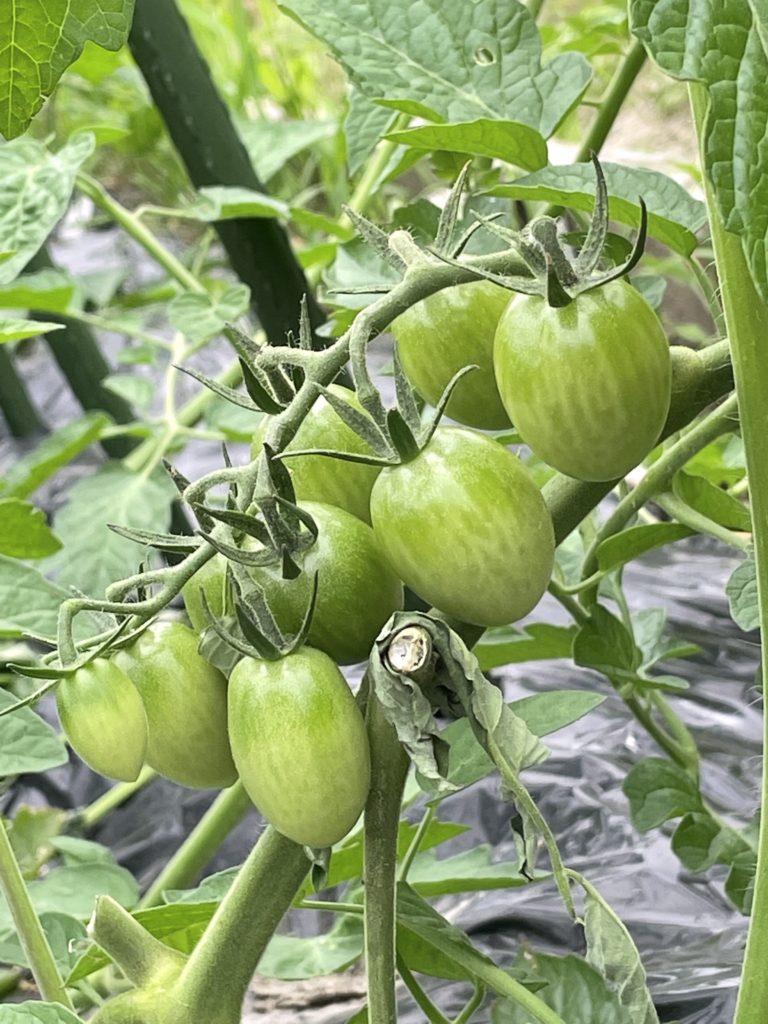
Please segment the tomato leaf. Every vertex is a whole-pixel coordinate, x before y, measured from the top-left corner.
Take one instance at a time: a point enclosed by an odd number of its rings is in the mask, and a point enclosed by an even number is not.
[[[583,667],[589,667],[604,671],[608,674],[614,669],[635,670],[642,659],[631,635],[621,621],[604,607],[598,605],[592,610],[589,620],[582,626],[573,643],[573,658],[576,664]]]
[[[43,772],[66,763],[68,759],[66,747],[52,728],[30,709],[23,708],[13,713],[0,717],[0,777],[7,777],[25,773]],[[16,704],[16,697],[0,689],[0,710]],[[0,922],[2,919],[3,905],[0,897]]]
[[[634,765],[625,778],[623,790],[629,800],[632,822],[639,831],[647,831],[668,821],[691,812],[703,811],[700,794],[695,782],[682,768],[663,758],[648,757]]]
[[[761,5],[751,0],[733,0],[726,5],[717,0],[703,0],[695,7],[695,32],[685,30],[687,17],[693,16],[688,4],[675,0],[630,0],[631,28],[661,68],[675,78],[705,82],[710,102],[702,143],[705,171],[713,186],[725,229],[740,235],[753,278],[764,299],[768,299],[768,268],[766,262],[768,227],[765,209],[768,198],[768,156],[764,142],[768,128],[768,104],[765,99],[765,83],[768,78],[768,36],[764,16],[757,13]]]
[[[725,894],[744,915],[750,915],[753,898],[757,863],[757,855],[752,849],[738,854],[734,859],[729,873],[725,883]]]
[[[69,595],[66,591],[45,579],[38,570],[12,558],[0,555],[0,637],[19,637],[27,633],[55,639],[59,606]]]
[[[439,0],[370,0],[366,5],[344,0],[330,5],[319,0],[290,0],[281,6],[326,43],[358,89],[373,101],[382,98],[390,106],[434,122],[463,123],[483,118],[505,120],[519,119],[548,138],[586,90],[591,68],[581,54],[564,53],[542,66],[541,39],[530,13],[516,0],[482,0],[448,7]],[[428,26],[428,31],[414,31],[414,26]]]
[[[50,911],[40,914],[40,921],[47,938],[60,972],[63,976],[70,972],[79,956],[76,944],[82,943],[86,938],[86,930],[83,923],[70,915],[54,911]],[[30,966],[26,954],[16,933],[10,931],[0,933],[0,962],[26,967]]]
[[[45,334],[54,331],[62,329],[64,325],[48,322],[0,317],[0,344],[17,341]]]
[[[681,471],[675,477],[673,484],[673,492],[691,507],[704,516],[729,529],[740,531],[751,532],[752,525],[749,507],[722,489],[700,476],[690,475]]]
[[[706,222],[705,206],[674,180],[661,172],[606,162],[601,164],[609,194],[609,214],[611,219],[636,227],[641,223],[640,196],[646,202],[648,213],[648,230],[651,235],[677,252],[690,256],[698,243],[696,234]],[[550,166],[509,183],[497,186],[491,190],[491,194],[516,199],[549,202],[588,212],[593,209],[596,184],[592,164],[581,163],[572,165]]]
[[[203,342],[221,333],[229,321],[237,320],[247,309],[250,297],[250,290],[246,285],[238,284],[229,286],[217,297],[205,294],[186,292],[173,298],[168,306],[168,315],[172,325],[194,343]]]
[[[48,435],[37,447],[22,457],[4,472],[0,485],[0,494],[18,497],[24,497],[32,493],[62,466],[67,464],[99,437],[103,429],[111,423],[110,417],[101,412],[91,412]]]
[[[3,1024],[81,1024],[81,1019],[60,1004],[31,1001],[18,1005],[4,1005],[2,1010],[3,1016]]]
[[[471,155],[480,155],[500,160],[529,171],[537,170],[547,165],[547,146],[543,138],[534,128],[516,121],[481,118],[466,123],[429,125],[390,132],[386,136],[389,140],[422,151],[445,150]]]
[[[61,543],[48,526],[43,512],[32,505],[17,498],[0,498],[0,553],[23,559],[32,559],[45,557],[51,555],[61,548]]]
[[[545,623],[534,623],[521,629],[509,627],[487,630],[480,642],[475,646],[474,651],[482,670],[486,671],[509,664],[538,660],[559,659],[571,658],[573,641],[578,631],[576,626],[561,626]]]
[[[344,123],[344,131],[347,143],[347,161],[350,174],[354,175],[365,163],[379,141],[391,126],[396,116],[396,112],[380,105],[375,102],[358,89],[352,88],[349,95],[349,107]]]
[[[74,280],[60,270],[44,269],[34,273],[24,274],[13,281],[0,287],[0,307],[22,310],[31,310],[58,313],[66,312],[75,294],[76,288]]]
[[[305,937],[276,934],[272,937],[258,965],[258,972],[261,976],[285,980],[301,980],[330,974],[346,969],[360,957],[363,951],[363,918],[350,915],[342,915],[331,929],[323,934]]]
[[[408,883],[423,897],[432,897],[453,893],[494,890],[525,886],[531,881],[522,873],[522,862],[492,862],[493,848],[486,844],[481,845],[451,857],[439,859],[432,853],[420,853],[415,859],[408,873]]]
[[[742,563],[734,570],[726,586],[726,593],[732,618],[742,630],[749,631],[759,628],[760,622],[759,613],[755,555],[750,551]]]
[[[720,824],[706,811],[686,813],[673,834],[671,843],[672,849],[686,868],[691,871],[702,872],[707,870],[717,863],[731,864],[737,855],[751,848],[749,843],[735,830]]]
[[[28,138],[18,139],[3,145],[3,188],[0,194],[0,222],[3,234],[3,247],[14,251],[9,258],[0,262],[0,285],[14,280],[39,249],[64,213],[71,197],[75,176],[81,165],[93,153],[94,141],[92,134],[81,133],[73,136],[57,153],[50,152],[45,146]]]
[[[573,954],[561,957],[540,953],[527,948],[523,962],[533,977],[546,983],[537,993],[540,999],[555,1011],[567,1024],[632,1024],[599,972],[583,959]],[[509,1000],[502,1000],[493,1005],[491,1017],[493,1024],[529,1024],[531,1013]]]
[[[596,554],[599,570],[606,572],[625,564],[658,547],[664,546],[693,535],[695,531],[679,523],[664,522],[656,524],[635,526],[607,538],[599,544]]]

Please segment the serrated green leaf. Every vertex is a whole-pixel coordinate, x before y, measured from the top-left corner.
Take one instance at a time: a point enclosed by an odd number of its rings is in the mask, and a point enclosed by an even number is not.
[[[756,16],[765,6],[756,0],[682,0],[631,0],[630,11],[633,31],[662,69],[675,78],[705,82],[710,101],[702,145],[706,172],[714,187],[717,203],[726,229],[740,235],[752,276],[764,299],[768,299],[768,153],[764,144],[768,127],[768,95],[764,86],[768,77],[768,42],[764,14]]]
[[[480,642],[473,649],[482,670],[486,671],[509,664],[537,660],[570,658],[574,639],[578,631],[576,626],[560,626],[544,623],[534,623],[522,629],[511,627],[487,630]]]
[[[0,554],[22,559],[37,559],[51,555],[61,548],[61,543],[48,526],[43,512],[32,505],[17,498],[0,498]]]
[[[596,554],[599,570],[606,572],[625,564],[656,548],[670,544],[693,535],[695,531],[678,523],[666,522],[657,524],[634,526],[604,540],[598,546]]]
[[[531,126],[514,121],[481,118],[467,123],[429,125],[392,132],[386,135],[389,140],[405,146],[424,151],[443,150],[498,159],[529,171],[534,171],[547,165],[547,145],[541,135]]]
[[[29,773],[43,772],[66,763],[68,759],[66,747],[51,727],[29,708],[25,708],[0,718],[0,777]],[[0,710],[16,704],[16,697],[0,689]],[[3,904],[0,896],[0,931],[3,927],[2,921]]]
[[[630,803],[630,812],[633,823],[638,830],[645,831],[658,826],[669,820],[682,816],[689,812],[698,812],[702,810],[701,796],[695,782],[682,768],[663,758],[651,757],[642,760],[633,766],[625,778],[623,790]]]
[[[760,623],[756,569],[754,554],[750,551],[743,561],[733,572],[726,586],[726,593],[732,618],[742,630],[749,631],[759,628]]]
[[[19,1005],[3,1005],[2,1010],[2,1024],[81,1024],[81,1019],[58,1003],[49,1003],[29,1001]]]
[[[67,503],[54,518],[54,529],[65,547],[45,563],[45,569],[61,584],[71,584],[94,596],[101,596],[109,584],[134,573],[138,565],[139,556],[133,543],[108,529],[107,523],[113,523],[137,529],[168,530],[171,505],[177,496],[176,489],[167,475],[158,471],[149,477],[133,472],[118,462],[109,462],[102,465],[94,474],[79,481],[71,488]]]
[[[673,482],[673,492],[699,513],[729,529],[750,532],[752,525],[749,507],[727,492],[711,483],[703,477],[692,475],[681,471],[677,473]]]
[[[639,667],[640,657],[633,639],[621,621],[604,607],[598,605],[594,607],[587,622],[582,626],[573,643],[573,659],[578,666],[595,668],[609,673],[614,669],[631,671]]]
[[[322,141],[333,137],[338,129],[334,122],[289,120],[270,121],[262,118],[255,120],[238,117],[235,119],[238,131],[247,149],[258,178],[264,185],[284,167],[291,158]]]
[[[544,954],[528,949],[525,954],[524,964],[534,977],[546,983],[537,992],[538,997],[568,1024],[633,1024],[607,986],[605,980],[598,971],[584,960],[573,954],[562,957]],[[507,999],[493,1005],[491,1016],[492,1024],[530,1024],[530,1013]]]
[[[250,297],[250,290],[246,285],[238,284],[229,286],[217,297],[205,294],[187,292],[175,297],[168,305],[168,316],[172,325],[192,342],[203,342],[221,333],[227,323],[238,319],[247,310]]]
[[[11,140],[23,132],[44,101],[52,92],[62,74],[81,54],[87,41],[92,41],[107,50],[118,51],[125,43],[133,16],[134,0],[69,0],[64,4],[41,4],[39,0],[5,0],[7,15],[0,24],[0,134]]]
[[[22,310],[34,310],[40,312],[64,313],[69,306],[76,291],[75,282],[64,272],[52,269],[44,269],[34,273],[24,274],[11,283],[0,286],[0,307]]]
[[[27,338],[34,337],[54,331],[63,329],[63,325],[49,322],[21,319],[12,319],[0,316],[0,344],[17,341]]]
[[[483,119],[522,120],[548,138],[581,96],[590,79],[590,67],[580,54],[564,53],[542,66],[540,36],[531,15],[518,0],[478,0],[470,4],[446,5],[440,0],[368,0],[364,3],[347,0],[329,4],[316,0],[291,0],[283,6],[329,46],[358,89],[371,99],[384,98],[389,105],[431,121],[459,123]]]
[[[213,222],[225,220],[245,218],[263,218],[288,217],[290,209],[286,203],[269,195],[246,188],[234,186],[212,186],[201,188],[198,192],[197,199],[193,204],[178,211],[179,215],[206,222]]]
[[[648,212],[648,233],[681,254],[689,255],[697,245],[696,233],[706,222],[705,204],[693,198],[679,183],[661,172],[607,162],[601,164],[609,193],[609,214],[612,219],[636,227],[640,224],[640,196],[645,201]],[[500,185],[491,190],[491,194],[510,198],[549,202],[580,210],[591,211],[594,205],[595,187],[595,173],[590,163],[581,163],[567,166],[551,166],[508,184]]]
[[[17,497],[25,497],[32,493],[62,466],[67,464],[78,454],[99,438],[103,429],[112,423],[110,417],[101,412],[91,412],[48,435],[36,448],[19,459],[4,473],[0,483],[0,494]]]
[[[0,151],[0,235],[4,249],[14,251],[9,258],[0,262],[0,284],[6,284],[14,280],[40,248],[65,211],[71,198],[76,173],[95,148],[93,136],[83,132],[74,136],[55,154],[41,144],[25,137],[3,145]]]
[[[379,141],[389,129],[397,115],[391,110],[376,103],[359,90],[354,88],[350,90],[348,111],[344,123],[344,129],[347,145],[347,161],[350,173],[354,176],[367,160]]]
[[[55,639],[59,606],[69,595],[66,591],[45,579],[37,569],[9,557],[0,555],[0,637],[19,637],[27,633]]]

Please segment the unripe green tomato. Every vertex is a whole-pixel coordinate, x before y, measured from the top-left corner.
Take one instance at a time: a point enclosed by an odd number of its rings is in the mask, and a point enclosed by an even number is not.
[[[364,807],[370,783],[369,747],[363,718],[343,676],[332,660],[319,650],[304,647],[276,661],[241,660],[232,672],[229,683],[229,705],[230,739],[237,769],[247,793],[268,822],[290,839],[313,848],[324,848],[341,840],[352,829]]]
[[[409,462],[383,470],[370,496],[373,526],[392,567],[411,589],[449,616],[465,622],[486,626],[509,624],[527,614],[536,605],[549,584],[554,560],[554,530],[548,510],[540,491],[522,462],[499,443],[467,428],[438,428],[427,447]]]
[[[290,470],[297,500],[323,502],[343,509],[370,524],[369,499],[371,490],[379,471],[379,467],[344,461],[323,456],[305,456],[285,460],[284,464]],[[320,395],[294,437],[287,447],[287,451],[305,449],[324,449],[363,454],[371,454],[370,446],[344,423],[324,397]],[[329,389],[360,411],[362,407],[353,391],[332,384]],[[260,454],[268,422],[266,417],[256,430],[252,447],[252,458]]]
[[[128,782],[135,781],[144,765],[148,741],[147,719],[140,695],[128,676],[114,663],[104,658],[96,658],[61,681],[56,690],[57,709],[65,735],[71,746],[86,764],[104,776]]]
[[[187,626],[179,622],[156,622],[141,634],[134,643],[115,654],[113,660],[132,680],[143,701],[148,723],[147,763],[160,774],[173,781],[192,788],[220,788],[230,786],[237,777],[229,746],[227,730],[227,684],[224,676],[198,653],[198,636]]]
[[[346,665],[365,660],[379,631],[392,614],[403,606],[403,585],[389,565],[372,529],[348,512],[330,505],[305,501],[300,506],[313,517],[319,530],[316,542],[296,558],[303,573],[294,580],[284,580],[278,566],[250,569],[251,576],[263,590],[277,622],[285,632],[297,633],[310,600],[314,574],[318,572],[318,592],[314,615],[307,642],[326,653],[338,664]]]
[[[658,440],[669,410],[671,371],[669,347],[658,317],[638,291],[623,279],[577,296],[566,307],[552,308],[542,296],[521,295],[514,298],[500,320],[495,339],[494,364],[501,397],[520,436],[542,460],[567,475],[586,481],[604,481],[620,478],[643,460]]]
[[[493,369],[493,342],[498,321],[512,296],[511,292],[489,281],[481,280],[444,289],[415,304],[398,317],[391,326],[402,366],[411,384],[426,401],[435,407],[452,377],[465,366],[474,364],[478,367],[459,381],[448,403],[446,414],[461,423],[481,429],[503,429],[510,424],[498,391]]]
[[[209,609],[215,618],[220,618],[224,615],[226,603],[226,593],[228,585],[226,574],[226,559],[217,553],[206,562],[182,588],[181,592],[188,617],[194,630],[199,634],[209,626],[210,622],[204,610],[200,592],[204,593]]]

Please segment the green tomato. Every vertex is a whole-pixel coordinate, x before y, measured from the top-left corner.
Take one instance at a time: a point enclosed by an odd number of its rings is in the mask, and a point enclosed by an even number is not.
[[[370,524],[369,502],[370,493],[380,468],[321,456],[305,456],[285,460],[284,464],[290,469],[297,500],[323,502],[343,509]],[[287,447],[287,451],[305,449],[324,449],[363,454],[371,454],[370,446],[343,422],[325,398],[320,395],[294,437]],[[332,384],[330,390],[356,408],[362,410],[360,403],[353,391]],[[266,417],[257,428],[252,447],[252,458],[259,454],[268,423]]]
[[[143,701],[148,723],[147,763],[160,774],[173,781],[192,788],[226,788],[236,780],[236,773],[227,737],[227,684],[223,675],[202,658],[198,651],[198,636],[181,622],[156,622],[141,634],[134,643],[116,653],[112,659],[133,682]]]
[[[214,617],[220,618],[224,615],[227,604],[228,583],[226,577],[226,560],[221,554],[215,554],[194,575],[182,588],[181,592],[188,617],[194,630],[201,634],[209,625],[209,620],[204,610],[200,593],[204,593],[209,608]]]
[[[669,411],[671,378],[669,346],[657,316],[638,291],[623,279],[575,297],[566,307],[553,308],[540,296],[516,296],[500,320],[495,338],[494,359],[497,380],[505,407],[522,438],[541,459],[569,476],[588,481],[605,481],[620,478],[642,461],[657,442]]]
[[[107,777],[128,782],[135,781],[144,765],[147,748],[147,719],[140,695],[128,676],[115,664],[104,658],[96,658],[61,681],[56,690],[57,709],[66,738],[77,754],[94,770]]]
[[[324,848],[341,840],[352,829],[364,807],[370,783],[369,749],[363,718],[342,674],[330,658],[319,650],[303,647],[277,661],[241,660],[230,675],[229,704],[230,739],[235,762],[245,789],[266,820],[289,839],[313,848]]]
[[[382,472],[371,495],[372,525],[393,568],[411,589],[450,617],[482,626],[503,625],[514,621],[530,612],[546,590],[554,564],[554,534],[550,515],[539,489],[520,460],[496,441],[464,428],[438,428],[428,446],[410,461]]]
[[[307,642],[323,651],[339,664],[345,665],[365,660],[379,631],[392,614],[403,606],[403,585],[391,569],[371,528],[342,509],[321,503],[303,502],[300,507],[311,514],[318,528],[318,539],[296,559],[303,573],[294,580],[283,580],[278,567],[251,569],[251,576],[263,590],[277,622],[285,632],[294,633],[298,631],[310,600],[314,574],[318,572],[318,592],[314,615]]]
[[[511,297],[511,292],[489,281],[481,280],[444,289],[415,304],[393,322],[391,329],[396,340],[401,364],[411,384],[427,402],[435,407],[452,377],[463,367],[474,364],[478,367],[458,382],[447,407],[447,415],[461,423],[481,429],[502,429],[509,426],[509,420],[499,395],[493,370],[493,340],[498,322]]]

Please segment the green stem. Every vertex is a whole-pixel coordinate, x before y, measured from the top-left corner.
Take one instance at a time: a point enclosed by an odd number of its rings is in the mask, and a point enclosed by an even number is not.
[[[537,19],[544,4],[544,0],[528,0],[527,7],[529,13],[534,20]]]
[[[733,548],[745,552],[749,549],[750,543],[747,538],[725,527],[694,509],[684,501],[671,493],[655,496],[655,503],[678,522],[689,527],[697,532],[708,535]]]
[[[765,395],[765,385],[768,378],[768,307],[754,286],[739,237],[726,231],[723,225],[711,180],[704,165],[704,182],[712,239],[732,356],[749,480],[753,523],[759,615],[763,644],[762,678],[768,678],[766,643],[768,636],[768,471],[768,406]],[[768,959],[765,952],[768,947],[768,755],[763,756],[762,802],[755,887],[746,950],[734,1024],[763,1024],[768,1003]],[[703,143],[708,102],[705,86],[690,84],[690,97],[699,143]],[[768,715],[764,715],[764,755],[768,752]]]
[[[633,40],[610,82],[602,99],[598,113],[593,122],[576,157],[576,162],[588,161],[593,153],[599,154],[637,76],[644,64],[647,56],[644,46],[637,40]]]
[[[260,959],[276,928],[289,908],[309,869],[310,865],[303,848],[268,826],[238,873],[234,882],[192,953],[175,986],[176,997],[180,1005],[190,1011],[187,1019],[210,1024],[239,1021],[245,993]]]
[[[8,345],[0,345],[0,411],[4,417],[11,435],[17,438],[27,437],[43,430],[44,426],[31,400],[24,382],[16,370]]]
[[[584,578],[592,575],[598,568],[596,554],[599,543],[619,532],[644,504],[666,489],[673,476],[698,452],[720,436],[733,428],[738,409],[737,395],[732,395],[668,448],[650,468],[640,482],[618,505],[598,531],[586,554],[582,571]],[[582,593],[582,604],[591,605],[596,600],[597,588],[590,588]]]
[[[428,829],[436,814],[436,805],[432,804],[426,810],[406,853],[401,862],[398,877],[400,881],[405,881],[409,871],[418,852]]]
[[[478,985],[473,995],[455,1020],[454,1024],[466,1024],[480,1007],[486,995],[486,991],[484,986]]]
[[[367,717],[372,769],[371,788],[365,810],[364,857],[365,912],[365,938],[369,1024],[395,1024],[397,1017],[395,989],[396,943],[395,887],[397,867],[397,839],[403,790],[408,770],[409,760],[398,740],[394,729],[387,720],[375,694],[371,693],[368,700]]]
[[[225,838],[242,820],[252,804],[240,781],[222,791],[200,821],[166,865],[144,895],[140,903],[141,909],[161,904],[164,890],[183,888],[192,884],[209,862]]]
[[[185,955],[165,944],[153,935],[134,917],[110,896],[98,896],[89,929],[90,934],[97,945],[107,952],[132,984],[139,988],[143,988],[177,979],[186,961]]]
[[[365,209],[379,182],[379,177],[383,172],[397,147],[398,143],[385,139],[380,141],[359,180],[347,205],[354,212],[361,213]],[[410,115],[401,112],[394,120],[389,131],[394,132],[407,128],[410,121]],[[339,218],[339,223],[344,226],[348,226],[352,223],[346,215]]]
[[[133,238],[148,254],[162,268],[187,291],[206,294],[206,290],[193,274],[163,245],[152,231],[145,226],[141,220],[115,200],[97,180],[81,171],[76,178],[77,188],[103,210]]]
[[[722,306],[717,291],[705,269],[695,255],[691,254],[686,260],[693,273],[719,335],[723,336],[726,332],[725,320]]]
[[[38,988],[44,1000],[61,1004],[70,1010],[74,1009],[58,969],[49,944],[33,905],[12,848],[5,823],[0,818],[0,892],[8,905],[21,944]]]
[[[430,1024],[450,1024],[448,1018],[438,1009],[427,995],[401,957],[397,956],[397,970],[414,1000]]]
[[[364,908],[362,904],[356,904],[343,902],[303,899],[296,905],[301,909],[309,909],[327,912],[340,913],[345,913],[362,916],[364,912]]]
[[[141,790],[156,776],[156,772],[147,766],[145,766],[135,781],[117,783],[80,812],[78,819],[83,828],[87,830],[93,829],[103,818],[107,816],[115,809],[123,804],[131,797]]]

